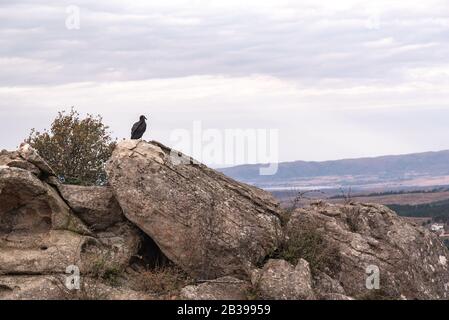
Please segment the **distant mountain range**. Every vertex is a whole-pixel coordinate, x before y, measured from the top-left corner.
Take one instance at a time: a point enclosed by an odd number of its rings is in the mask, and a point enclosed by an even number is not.
[[[220,169],[223,173],[237,180],[256,185],[267,189],[276,188],[301,187],[305,188],[318,187],[335,187],[350,186],[361,187],[366,186],[379,187],[404,185],[408,186],[431,185],[449,185],[449,150],[444,151],[419,153],[403,155],[385,156],[369,158],[347,159],[341,160],[317,162],[303,161],[285,162],[279,163],[277,174],[269,176],[259,175],[259,169],[267,166],[262,164],[244,165]]]

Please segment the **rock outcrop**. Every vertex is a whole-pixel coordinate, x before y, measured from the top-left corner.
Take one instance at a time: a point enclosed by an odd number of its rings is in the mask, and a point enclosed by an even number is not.
[[[247,185],[239,183],[175,151],[169,149],[158,143],[133,140],[127,140],[118,144],[107,166],[109,182],[126,217],[151,237],[169,259],[194,276],[202,278],[214,278],[227,275],[245,276],[250,268],[275,248],[280,229],[279,212],[278,204],[269,193]]]
[[[117,218],[121,211],[115,206],[108,190],[101,192],[96,188],[90,194],[85,203],[74,196],[75,192],[69,193],[73,196],[67,198],[78,205],[73,207],[78,210],[85,209],[79,217],[60,194],[56,185],[68,193],[69,186],[59,186],[58,180],[49,166],[29,145],[23,144],[17,152],[0,152],[0,298],[27,298],[39,292],[39,286],[50,278],[66,277],[67,266],[76,265],[87,278],[92,271],[98,272],[99,264],[103,268],[114,268],[125,267],[133,255],[138,252],[140,235],[135,227],[127,224],[123,215]],[[57,298],[58,287],[52,286],[40,289],[44,294],[35,298]],[[110,208],[100,200],[95,203],[91,200],[100,194],[112,203]],[[105,213],[111,208],[111,216]],[[87,219],[88,225],[84,224],[83,218]],[[96,205],[95,211],[89,206]],[[94,226],[101,226],[97,230]]]
[[[124,222],[126,220],[123,214],[120,206],[114,196],[112,190],[108,187],[83,186],[65,185],[60,184],[57,187],[61,195],[70,207],[85,224],[92,230],[99,231],[105,230],[120,222]]]
[[[26,170],[14,167],[2,166],[0,169],[0,232],[8,237],[20,235],[25,236],[34,233],[40,233],[45,232],[51,229],[68,230],[84,234],[90,233],[87,227],[83,224],[81,220],[72,213],[67,205],[55,190],[32,173]]]
[[[373,204],[359,204],[335,205],[318,202],[307,207],[296,211],[291,218],[288,228],[293,229],[311,228],[323,236],[326,241],[339,250],[338,267],[333,270],[327,270],[328,276],[321,274],[317,282],[318,287],[324,295],[332,293],[342,294],[361,299],[447,299],[449,295],[449,275],[448,266],[449,252],[436,235],[418,226],[411,224],[384,206]],[[369,286],[372,290],[367,289],[367,281],[371,281],[369,276],[378,271],[380,281],[378,290],[374,286],[374,282]]]
[[[65,283],[65,276],[59,275],[51,275],[5,276],[0,277],[0,300],[33,300],[37,299],[42,300],[122,300],[151,300],[151,297],[143,293],[127,288],[121,288],[108,285],[89,278],[83,279],[83,287],[79,290],[75,290],[71,291],[66,288]]]
[[[169,288],[169,296],[195,300],[210,299],[312,299],[335,300],[368,299],[449,299],[449,251],[434,234],[401,218],[384,206],[369,204],[355,204],[335,205],[317,202],[286,215],[268,192],[235,181],[187,157],[156,142],[124,141],[118,144],[107,167],[110,186],[90,187],[63,185],[45,161],[29,145],[24,144],[15,152],[0,151],[0,299],[153,299],[162,288]],[[80,290],[68,290],[65,284],[67,266],[78,266],[83,283]],[[160,267],[168,262],[175,272],[151,269],[150,265]],[[379,276],[379,288],[368,288],[374,273]],[[176,283],[182,283],[175,294],[172,289]],[[155,282],[158,288],[142,289]]]

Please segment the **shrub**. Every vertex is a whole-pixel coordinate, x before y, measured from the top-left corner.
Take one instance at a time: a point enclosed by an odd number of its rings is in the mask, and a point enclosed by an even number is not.
[[[139,279],[139,289],[148,293],[159,295],[170,295],[172,294],[177,295],[182,288],[192,283],[194,281],[179,268],[175,266],[169,265],[171,266],[156,267],[153,269],[144,271],[140,274]]]
[[[285,238],[278,249],[271,258],[283,259],[295,265],[297,264],[300,258],[308,261],[312,272],[320,271],[327,272],[331,271],[335,272],[338,271],[340,264],[340,257],[338,247],[327,240],[324,237],[317,229],[310,226],[303,226],[288,230]]]
[[[99,185],[104,184],[106,180],[106,176],[104,168],[105,163],[110,157],[115,146],[115,141],[113,141],[108,131],[108,127],[103,124],[101,116],[95,116],[88,114],[86,118],[81,119],[79,113],[72,108],[70,112],[66,113],[65,111],[59,112],[50,129],[43,132],[39,132],[32,128],[30,135],[25,141],[35,148],[38,152],[48,163],[62,180],[67,183],[85,185]]]
[[[110,286],[116,287],[120,285],[120,280],[123,275],[125,271],[126,266],[121,264],[113,259],[110,255],[103,255],[99,257],[94,255],[92,256],[86,257],[86,270],[88,270],[83,276],[106,284]]]

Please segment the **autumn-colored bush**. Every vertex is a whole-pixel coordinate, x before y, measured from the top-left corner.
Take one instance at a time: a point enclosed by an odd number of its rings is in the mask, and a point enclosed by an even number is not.
[[[111,137],[107,126],[103,124],[101,116],[94,116],[89,114],[84,118],[80,118],[80,114],[72,108],[69,112],[61,111],[51,125],[50,129],[40,132],[32,129],[30,135],[25,141],[37,150],[42,157],[47,161],[63,182],[72,184],[89,185],[100,185],[106,183],[106,176],[104,168],[105,163],[110,157],[116,143]]]

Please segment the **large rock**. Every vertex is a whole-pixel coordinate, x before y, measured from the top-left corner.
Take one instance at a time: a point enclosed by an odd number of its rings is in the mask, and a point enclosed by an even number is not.
[[[111,229],[94,235],[87,227],[71,210],[59,195],[57,191],[28,171],[4,166],[0,168],[0,273],[7,274],[45,274],[63,272],[68,265],[75,264],[82,267],[82,254],[93,250],[92,255],[99,259],[103,257],[118,265],[127,263],[137,251],[139,246],[139,236],[136,229],[123,223]]]
[[[141,231],[133,225],[126,222],[122,222],[107,228],[106,230],[97,232],[96,237],[107,250],[107,252],[115,258],[113,262],[117,265],[121,265],[125,266],[128,265],[133,257],[137,257],[142,245],[143,235]]]
[[[227,276],[220,278],[216,279],[209,282],[198,285],[191,285],[184,287],[181,291],[180,295],[181,299],[192,300],[245,300],[247,297],[247,293],[249,286],[247,282],[235,278],[233,277]]]
[[[326,296],[339,295],[347,295],[344,289],[339,281],[331,277],[323,272],[315,271],[313,278],[313,287],[319,298]]]
[[[126,217],[138,226],[153,239],[168,258],[195,276],[205,278],[215,278],[225,275],[235,275],[244,276],[253,265],[274,249],[280,233],[279,211],[278,204],[269,193],[237,182],[185,156],[158,143],[133,140],[119,142],[107,166],[108,179],[121,206]]]
[[[312,277],[308,262],[302,259],[299,260],[298,264],[294,266],[284,260],[278,259],[270,259],[264,266],[262,269],[256,269],[252,272],[251,281],[261,297],[265,299],[280,300],[311,300],[315,299],[315,294],[312,287]]]
[[[3,149],[0,153],[0,166],[3,166],[14,167],[26,170],[32,173],[37,176],[41,174],[41,172],[39,168],[33,164],[27,161],[20,156],[19,152],[15,151],[16,152],[9,152]]]
[[[82,262],[81,257],[87,246],[95,243],[93,238],[86,237],[73,232],[58,230],[50,230],[49,232],[40,235],[36,235],[32,238],[28,237],[28,241],[24,242],[6,241],[2,241],[0,248],[0,274],[47,274],[64,273],[67,267],[71,265],[76,265],[82,269]]]
[[[384,206],[372,204],[357,204],[335,205],[318,202],[308,207],[295,211],[288,225],[289,232],[311,228],[320,234],[331,245],[338,248],[339,255],[337,267],[326,272],[336,281],[325,279],[318,280],[320,289],[324,295],[329,295],[331,290],[338,294],[342,294],[361,299],[377,298],[386,299],[448,299],[449,276],[448,267],[449,254],[448,250],[434,234],[418,226],[409,223]],[[368,290],[366,284],[368,278],[377,267],[379,271],[380,288]],[[339,289],[340,284],[344,290]]]
[[[120,207],[111,190],[109,187],[97,186],[84,186],[66,185],[60,184],[57,187],[61,195],[72,209],[83,222],[93,230],[97,231],[101,230],[105,230],[117,223],[125,221],[125,218]]]
[[[27,237],[35,233],[41,233],[46,232],[51,229],[68,230],[84,234],[90,234],[88,228],[84,225],[80,219],[76,217],[54,189],[27,170],[5,166],[0,166],[0,236],[8,241],[13,237]]]
[[[101,283],[102,277],[109,274],[116,274],[127,267],[132,257],[136,255],[140,247],[141,233],[136,227],[127,223],[113,199],[110,191],[102,189],[91,192],[90,196],[70,198],[74,204],[75,209],[92,225],[86,226],[62,197],[57,187],[65,190],[71,187],[64,188],[56,181],[51,186],[48,182],[50,177],[54,177],[52,171],[33,149],[24,144],[18,152],[0,152],[0,299],[47,299],[63,297],[56,287],[47,281],[49,277],[56,278],[63,276],[68,266],[75,265],[87,280],[91,277],[99,277],[90,280],[110,297],[137,297],[131,292],[109,289]],[[111,210],[110,216],[106,217],[107,210]],[[80,194],[88,193],[88,190],[83,190]]]
[[[118,252],[122,256],[120,263],[126,263],[137,253],[140,248],[142,237],[142,232],[128,221],[123,214],[122,210],[109,187],[99,186],[82,186],[58,184],[56,187],[73,212],[86,224],[89,229],[93,231],[100,242]]]
[[[153,299],[149,295],[126,288],[113,287],[103,283],[97,279],[89,278],[82,278],[82,285],[79,290],[68,290],[65,285],[66,278],[68,274],[63,275],[45,275],[11,276],[0,276],[0,300],[32,300],[36,299],[45,300],[135,300],[149,300]]]
[[[22,143],[18,151],[19,155],[25,160],[40,169],[41,172],[45,175],[55,176],[56,175],[52,168],[48,165],[46,161],[39,155],[37,151],[28,144],[26,143]]]
[[[55,174],[51,167],[47,164],[45,160],[40,156],[36,150],[26,143],[22,143],[17,151],[10,152],[5,150],[0,151],[0,166],[17,167],[31,172],[37,175],[44,177],[55,176]]]

